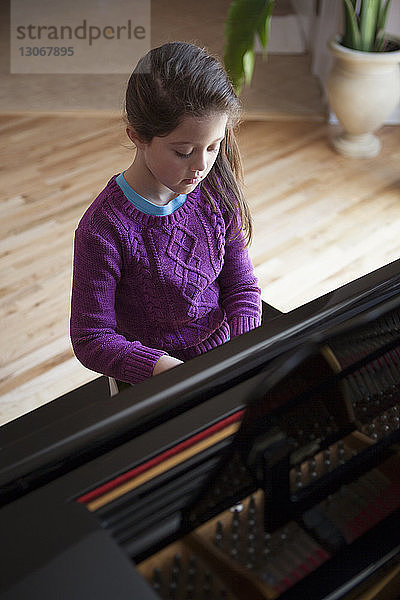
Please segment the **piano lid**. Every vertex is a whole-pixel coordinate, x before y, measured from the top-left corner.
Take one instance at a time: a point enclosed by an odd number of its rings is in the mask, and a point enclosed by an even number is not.
[[[261,327],[233,339],[229,342],[176,368],[148,380],[111,398],[107,395],[104,378],[100,378],[49,403],[0,428],[0,487],[8,494],[20,495],[101,454],[176,414],[186,411],[258,372],[270,361],[311,340],[373,306],[378,306],[387,299],[398,295],[400,287],[400,259],[299,308],[265,323]]]

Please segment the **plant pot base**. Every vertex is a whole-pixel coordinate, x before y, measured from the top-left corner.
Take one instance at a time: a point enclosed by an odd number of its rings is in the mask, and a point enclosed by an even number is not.
[[[369,158],[377,156],[381,149],[381,142],[374,134],[368,133],[357,135],[352,135],[347,133],[343,133],[332,139],[332,144],[336,150],[338,152],[344,156],[352,158]]]

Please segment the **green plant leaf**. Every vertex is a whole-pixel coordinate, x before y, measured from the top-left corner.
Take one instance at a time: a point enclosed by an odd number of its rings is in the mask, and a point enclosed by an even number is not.
[[[264,9],[261,13],[259,19],[257,27],[257,32],[262,46],[265,52],[266,49],[270,33],[271,22],[273,9],[275,4],[275,0],[271,0],[267,2],[266,1]]]
[[[356,9],[356,5],[355,1],[349,0],[343,0],[344,13],[345,21],[345,32],[342,39],[342,44],[347,47],[357,50],[361,50],[361,36],[358,23]]]
[[[380,5],[381,4],[380,0],[363,0],[361,5],[360,18],[361,48],[362,51],[370,52],[374,50],[376,31]]]
[[[384,30],[386,26],[387,16],[388,16],[388,12],[391,2],[391,0],[386,0],[383,4],[380,2],[377,21],[377,29],[380,30]]]
[[[250,51],[254,51],[254,46],[255,34],[262,35],[266,45],[267,41],[268,27],[261,33],[261,15],[268,14],[268,8],[271,3],[273,4],[273,0],[233,0],[229,8],[225,26],[225,38],[224,59],[225,67],[238,94],[239,94],[244,83],[248,83],[251,79],[250,72],[252,75],[251,64],[251,56],[246,54]],[[253,57],[253,68],[254,66],[254,55]],[[243,62],[246,61],[246,68]]]
[[[244,75],[245,85],[249,85],[251,81],[254,69],[255,57],[254,51],[253,50],[249,50],[244,54],[243,59],[243,65]]]
[[[379,12],[377,20],[377,24],[375,46],[374,50],[378,52],[383,50],[385,41],[385,31],[388,13],[389,8],[392,0],[387,0],[386,3],[380,3]]]

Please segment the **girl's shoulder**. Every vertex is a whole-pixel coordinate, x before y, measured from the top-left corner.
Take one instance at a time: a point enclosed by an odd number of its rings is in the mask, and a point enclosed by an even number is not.
[[[123,233],[126,229],[126,216],[123,209],[123,195],[119,187],[115,182],[116,174],[107,183],[106,185],[88,207],[81,218],[78,225],[78,229],[86,229],[101,235],[111,229],[115,229]]]

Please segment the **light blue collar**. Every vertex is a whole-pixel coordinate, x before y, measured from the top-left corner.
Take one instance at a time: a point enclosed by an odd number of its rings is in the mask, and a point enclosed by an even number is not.
[[[182,194],[173,199],[166,205],[162,206],[156,205],[146,199],[137,193],[126,181],[122,173],[120,173],[115,180],[128,200],[135,206],[135,208],[144,213],[149,215],[162,216],[170,215],[178,209],[185,203],[187,196],[186,194]]]

